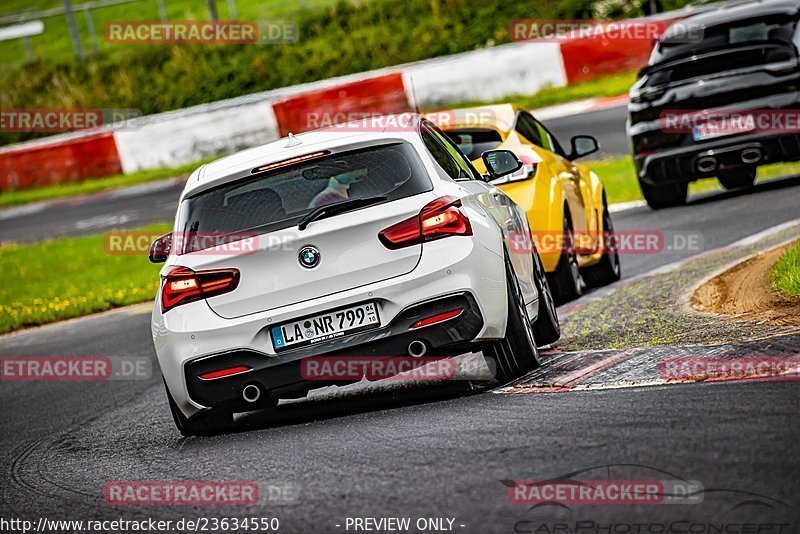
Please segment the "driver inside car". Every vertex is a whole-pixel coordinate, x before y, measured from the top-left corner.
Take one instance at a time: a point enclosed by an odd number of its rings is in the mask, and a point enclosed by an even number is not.
[[[350,185],[367,174],[367,169],[359,169],[338,174],[333,176],[329,179],[328,184],[324,189],[313,198],[309,205],[312,209],[329,204],[343,201],[348,199],[348,192]]]

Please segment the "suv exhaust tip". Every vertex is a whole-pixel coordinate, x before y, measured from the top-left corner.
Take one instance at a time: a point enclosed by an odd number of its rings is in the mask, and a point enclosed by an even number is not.
[[[715,158],[711,156],[705,156],[698,159],[695,165],[697,170],[704,173],[714,171],[717,167],[717,162]]]
[[[407,350],[409,355],[413,357],[420,357],[424,355],[427,351],[427,346],[425,342],[420,340],[414,340],[409,343]]]
[[[250,403],[254,403],[260,399],[261,395],[261,389],[257,385],[253,384],[248,384],[243,388],[242,393],[242,397],[246,402]]]
[[[758,148],[747,148],[742,151],[740,156],[742,162],[747,164],[751,164],[759,162],[762,158],[762,151]]]

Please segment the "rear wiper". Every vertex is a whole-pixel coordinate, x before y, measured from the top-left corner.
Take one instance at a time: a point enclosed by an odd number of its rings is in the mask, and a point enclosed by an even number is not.
[[[304,230],[310,222],[348,211],[354,209],[387,200],[388,196],[375,196],[369,197],[351,199],[340,202],[324,205],[313,210],[301,218],[297,226],[300,231]]]

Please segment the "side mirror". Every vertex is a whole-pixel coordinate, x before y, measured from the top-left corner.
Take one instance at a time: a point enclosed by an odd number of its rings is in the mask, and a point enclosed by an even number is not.
[[[515,172],[521,168],[523,164],[513,152],[506,150],[491,150],[483,153],[482,158],[490,178],[495,179]]]
[[[162,236],[153,241],[150,247],[149,254],[149,260],[153,263],[161,263],[167,260],[171,250],[172,238],[172,233],[169,233]]]
[[[598,151],[599,149],[599,145],[597,141],[593,136],[585,135],[579,135],[571,138],[571,152],[568,159],[572,160],[580,158]]]

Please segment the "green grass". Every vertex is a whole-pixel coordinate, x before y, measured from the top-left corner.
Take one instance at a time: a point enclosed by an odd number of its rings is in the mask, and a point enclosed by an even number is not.
[[[91,10],[92,18],[97,38],[98,50],[103,53],[120,54],[124,47],[105,42],[103,33],[105,24],[111,21],[158,21],[159,15],[156,0],[140,0],[135,2]],[[291,18],[301,12],[317,10],[335,5],[338,0],[235,0],[238,20],[263,20],[281,18]],[[59,15],[42,19],[46,30],[41,34],[30,38],[35,56],[39,59],[74,61],[74,50],[65,16]],[[209,14],[205,1],[191,0],[164,0],[169,21],[192,20],[209,20]],[[5,0],[0,8],[0,15],[40,10],[63,6],[63,0]],[[13,65],[25,62],[28,58],[22,39],[0,42],[0,58]],[[93,47],[87,17],[81,10],[74,13],[84,53],[91,56]],[[231,19],[228,3],[224,0],[215,0],[220,21]],[[88,0],[73,0],[73,7],[83,3]]]
[[[0,333],[102,311],[117,307],[143,302],[153,298],[157,290],[159,265],[151,264],[144,253],[136,255],[114,255],[106,252],[104,234],[95,236],[61,239],[28,245],[7,245],[0,248],[0,271],[4,272],[5,280],[0,287]],[[141,229],[149,233],[162,234],[171,230],[167,224],[151,226]]]
[[[609,203],[616,203],[643,199],[636,177],[632,160],[630,156],[626,156],[585,162],[601,179],[605,185]],[[760,167],[758,174],[759,180],[800,173],[800,162],[776,164]],[[714,178],[700,180],[690,184],[689,194],[723,189]]]
[[[773,291],[781,292],[786,295],[794,297],[800,297],[800,241],[795,246],[782,255],[780,259],[773,269],[772,274],[773,285],[772,286]]]
[[[169,178],[186,176],[199,166],[216,158],[209,158],[199,162],[176,167],[141,171],[127,175],[118,175],[105,178],[90,179],[81,182],[60,184],[15,191],[0,192],[0,208],[23,204],[103,191]]]
[[[535,93],[526,95],[514,95],[492,100],[474,100],[457,102],[443,106],[439,109],[450,108],[471,107],[510,102],[517,104],[526,109],[531,109],[585,99],[592,98],[612,97],[626,94],[629,89],[636,79],[636,72],[628,72],[607,76],[594,80],[563,87],[547,87]]]

